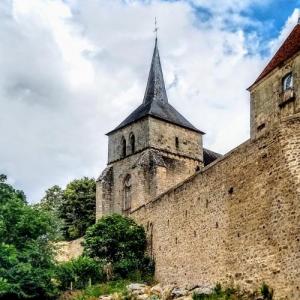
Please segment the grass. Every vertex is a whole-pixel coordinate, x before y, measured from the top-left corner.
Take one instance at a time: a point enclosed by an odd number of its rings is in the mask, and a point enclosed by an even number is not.
[[[107,282],[96,284],[85,288],[80,290],[67,291],[61,294],[59,300],[98,300],[99,296],[106,295],[118,294],[120,296],[116,299],[127,299],[128,294],[126,286],[132,283],[144,283],[148,285],[153,285],[156,283],[153,278],[153,274],[142,274],[139,270],[134,272],[130,273],[126,279],[117,279]]]
[[[129,280],[115,280],[117,281],[112,281],[105,283],[100,284],[89,287],[82,291],[82,294],[75,297],[74,300],[91,300],[95,298],[96,300],[99,296],[104,295],[108,295],[116,293],[124,295],[126,294],[126,286],[132,282]]]

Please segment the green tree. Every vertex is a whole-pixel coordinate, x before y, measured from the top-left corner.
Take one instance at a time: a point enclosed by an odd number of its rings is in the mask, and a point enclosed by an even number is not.
[[[36,204],[35,207],[45,212],[50,215],[53,219],[55,224],[56,240],[62,240],[63,236],[64,220],[60,218],[60,209],[62,205],[63,199],[63,190],[57,185],[55,185],[47,190],[46,189],[45,196],[41,199],[40,203]]]
[[[57,185],[55,185],[47,190],[46,189],[45,195],[41,200],[39,204],[40,208],[47,211],[52,212],[55,214],[59,214],[58,213],[63,201],[63,190]]]
[[[68,184],[63,192],[62,202],[59,207],[59,216],[64,222],[63,232],[66,239],[75,239],[84,235],[87,228],[95,223],[95,216],[96,194],[96,183],[94,179],[85,177],[81,179],[74,180]]]
[[[113,214],[102,218],[94,225],[88,228],[85,236],[84,251],[85,255],[86,255],[97,260],[112,264],[115,274],[124,277],[128,276],[132,271],[141,271],[145,270],[149,273],[153,272],[152,263],[145,255],[146,245],[146,235],[143,227],[137,224],[132,219],[117,214]]]
[[[55,285],[51,282],[54,275],[54,269],[53,250],[50,241],[53,236],[53,221],[46,213],[28,205],[25,200],[23,192],[15,190],[12,186],[6,183],[6,177],[2,174],[0,181],[0,297],[11,299],[42,298],[47,299],[55,295],[57,291]]]

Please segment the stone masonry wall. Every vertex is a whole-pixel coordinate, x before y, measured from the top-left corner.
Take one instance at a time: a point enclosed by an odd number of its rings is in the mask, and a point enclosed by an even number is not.
[[[131,217],[146,227],[149,241],[149,252],[156,260],[156,279],[163,283],[176,283],[182,285],[214,285],[218,282],[225,283],[233,283],[246,288],[255,288],[265,282],[275,289],[275,299],[300,300],[300,295],[300,115],[287,119],[278,127],[266,132],[259,139],[246,142],[184,182],[147,204],[132,212]]]
[[[129,142],[129,137],[132,132],[135,136],[136,143],[135,152],[139,152],[150,147],[175,154],[184,156],[198,160],[202,162],[203,158],[202,136],[200,133],[151,117],[147,117],[138,121],[109,135],[108,148],[108,163],[110,163],[123,159],[122,154],[122,137],[126,138],[127,146],[127,156],[132,155]],[[176,145],[176,136],[178,139],[178,145]]]
[[[122,158],[122,146],[121,141],[123,136],[126,140],[127,144],[127,155],[132,155],[131,150],[130,152],[129,135],[134,132],[136,144],[135,148],[136,152],[141,151],[149,146],[149,118],[145,118],[137,122],[132,124],[109,135],[108,146],[108,163],[118,160]]]
[[[125,178],[130,175],[131,181],[131,208],[135,209],[143,205],[163,192],[194,174],[199,167],[203,167],[202,135],[195,131],[186,129],[176,125],[150,117],[147,117],[109,135],[109,151],[108,165],[101,177],[97,182],[96,199],[96,217],[97,219],[106,214],[114,212],[118,213],[122,213],[124,197],[124,186]],[[131,153],[129,141],[129,136],[133,133],[135,137],[135,152]],[[127,146],[126,156],[122,158],[122,138],[126,138]],[[178,137],[178,143],[175,142]]]
[[[187,156],[198,160],[203,161],[203,156],[202,135],[197,132],[159,120],[154,118],[149,118],[149,145],[154,148],[170,152],[175,154]],[[178,140],[178,145],[176,145],[176,137]]]
[[[156,151],[163,160],[165,165],[164,166],[156,165],[149,160],[149,151],[153,151],[148,149],[134,155],[129,156],[125,159],[117,161],[108,167],[113,175],[108,182],[104,180],[97,182],[97,189],[96,216],[98,220],[104,214],[115,212],[121,214],[124,194],[124,181],[126,176],[130,173],[132,185],[132,209],[135,209],[145,204],[158,195],[194,174],[197,166],[199,165],[199,161],[182,157],[177,155]],[[141,160],[145,160],[145,162],[138,163]]]
[[[300,112],[300,56],[298,52],[294,57],[285,62],[284,66],[276,69],[255,85],[250,88],[251,94],[251,137],[254,138],[262,134],[269,129],[275,124],[280,122],[281,118],[295,114]],[[283,103],[285,96],[283,92],[283,77],[291,72],[293,75],[293,90],[294,98],[287,102]],[[286,92],[290,94],[290,91]]]

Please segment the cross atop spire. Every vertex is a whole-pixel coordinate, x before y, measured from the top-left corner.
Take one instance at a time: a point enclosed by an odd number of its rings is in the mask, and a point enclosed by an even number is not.
[[[157,25],[157,19],[155,16],[155,27],[154,31],[156,39],[157,41],[157,35],[159,27],[158,29]]]

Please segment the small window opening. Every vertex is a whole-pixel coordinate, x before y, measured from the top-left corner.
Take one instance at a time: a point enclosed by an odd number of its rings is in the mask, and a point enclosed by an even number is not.
[[[122,158],[126,156],[126,140],[123,136],[122,139],[121,145],[122,149],[122,153],[121,154]]]
[[[257,127],[257,131],[260,131],[265,128],[265,123],[263,123]]]
[[[283,79],[283,91],[285,91],[289,89],[292,89],[293,87],[293,74],[291,73],[287,74]]]
[[[124,183],[124,187],[123,204],[123,210],[125,211],[129,211],[131,208],[131,194],[132,190],[131,175],[128,174],[125,178]]]
[[[234,190],[232,186],[228,191],[228,192],[230,195],[233,194]]]
[[[175,243],[178,244],[178,238],[176,236],[175,241]]]
[[[185,214],[186,219],[188,215],[188,211],[186,209]]]
[[[175,144],[176,148],[179,148],[179,138],[177,137],[175,137]]]
[[[129,138],[130,142],[131,153],[133,153],[131,154],[135,153],[135,137],[133,133],[131,133]]]
[[[200,171],[200,166],[197,166],[195,170],[196,172]]]

